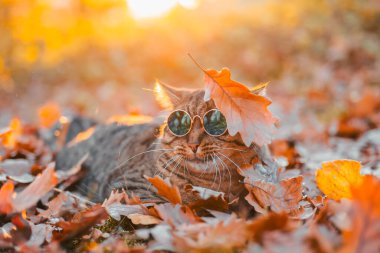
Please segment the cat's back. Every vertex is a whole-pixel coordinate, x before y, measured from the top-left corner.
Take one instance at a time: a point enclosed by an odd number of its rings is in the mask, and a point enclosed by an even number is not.
[[[146,183],[142,176],[145,175],[151,175],[154,164],[154,159],[152,159],[152,152],[146,152],[154,148],[158,133],[159,125],[153,123],[128,126],[115,124],[103,125],[97,126],[91,136],[87,139],[73,145],[69,145],[65,147],[57,154],[56,165],[58,170],[68,170],[77,164],[83,157],[88,157],[82,165],[85,175],[77,186],[78,191],[94,200],[101,200],[108,195],[110,191],[114,188],[126,187],[130,186],[131,190],[138,188],[136,184]]]

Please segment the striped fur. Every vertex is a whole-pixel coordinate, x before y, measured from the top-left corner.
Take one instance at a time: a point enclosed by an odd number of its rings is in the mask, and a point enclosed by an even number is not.
[[[209,136],[204,131],[199,118],[195,117],[192,128],[189,134],[183,137],[175,137],[165,126],[159,135],[160,124],[147,124],[130,126],[108,125],[98,126],[92,137],[72,147],[65,147],[57,156],[57,168],[62,169],[69,169],[88,152],[89,157],[84,164],[86,175],[77,186],[77,190],[84,194],[94,201],[102,201],[114,188],[124,188],[145,200],[156,200],[157,197],[154,190],[144,178],[144,175],[150,176],[159,175],[170,178],[172,183],[178,186],[186,202],[191,200],[192,196],[185,192],[185,185],[190,184],[224,192],[232,198],[239,196],[245,191],[237,170],[265,160],[270,161],[266,147],[260,148],[254,145],[248,148],[244,144],[239,135],[231,136],[227,133],[218,137]],[[181,109],[187,111],[193,118],[196,114],[201,116],[207,111],[216,107],[212,101],[203,102],[204,90],[181,92],[180,100],[175,103],[175,109]],[[187,143],[199,143],[199,148],[195,155]]]

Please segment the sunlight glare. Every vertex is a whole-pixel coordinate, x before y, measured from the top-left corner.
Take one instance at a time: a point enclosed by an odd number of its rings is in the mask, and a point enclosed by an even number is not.
[[[133,17],[136,19],[154,18],[161,17],[168,13],[171,10],[178,4],[185,8],[192,9],[196,8],[198,4],[198,0],[127,0],[128,7]]]

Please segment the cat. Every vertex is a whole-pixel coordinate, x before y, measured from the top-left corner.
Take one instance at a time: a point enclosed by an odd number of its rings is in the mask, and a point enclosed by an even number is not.
[[[193,121],[189,132],[183,136],[177,136],[169,129],[167,124],[155,121],[151,123],[129,126],[114,124],[97,126],[95,131],[90,138],[72,146],[65,147],[57,155],[57,168],[63,170],[69,169],[88,153],[88,157],[83,164],[86,176],[76,185],[76,189],[93,201],[100,202],[107,198],[113,189],[124,189],[129,193],[139,197],[144,201],[161,201],[154,189],[144,177],[159,175],[164,178],[168,177],[172,183],[179,188],[184,204],[194,200],[194,195],[185,190],[187,184],[201,187],[224,193],[230,200],[247,194],[237,169],[250,167],[258,163],[264,164],[272,162],[267,146],[260,147],[253,143],[249,148],[244,144],[239,134],[232,136],[227,131],[219,136],[211,136],[207,134],[202,124],[202,115],[213,109],[217,109],[213,101],[204,102],[204,90],[200,89],[195,90],[181,89],[161,84],[157,96],[160,102],[172,110],[179,110],[187,112]]]

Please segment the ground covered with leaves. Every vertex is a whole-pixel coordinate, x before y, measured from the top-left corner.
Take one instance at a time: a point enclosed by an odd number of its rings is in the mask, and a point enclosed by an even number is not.
[[[178,8],[165,18],[141,24],[126,15],[124,0],[111,1],[0,1],[0,35],[0,124],[0,146],[0,252],[140,252],[151,251],[202,252],[380,252],[380,28],[380,7],[377,1],[322,1],[318,0],[258,1],[240,1],[234,6],[228,0],[212,1],[204,0],[198,9],[190,11]],[[108,117],[118,114],[107,121],[127,125],[147,121],[161,110],[154,101],[141,87],[151,88],[156,77],[175,86],[190,88],[202,86],[198,69],[187,56],[190,51],[199,62],[208,66],[229,66],[235,79],[250,84],[269,81],[268,94],[272,101],[271,110],[280,122],[272,136],[272,120],[262,128],[270,136],[243,132],[246,143],[255,140],[263,144],[273,137],[269,147],[278,166],[266,175],[266,169],[259,166],[240,170],[248,194],[242,198],[246,208],[236,208],[236,200],[228,199],[221,193],[188,185],[188,190],[201,199],[195,202],[184,204],[177,188],[170,180],[157,177],[146,179],[167,202],[163,203],[144,203],[129,192],[114,192],[102,203],[93,203],[72,190],[73,185],[83,177],[81,162],[66,172],[57,171],[54,163],[57,152],[65,145],[74,145],[92,135],[94,127],[69,138],[67,130],[74,113],[92,117],[103,122]],[[211,79],[223,79],[228,72],[208,72]],[[226,104],[210,91],[207,95],[221,107]],[[251,106],[263,112],[263,107],[252,102]],[[255,119],[246,118],[244,122],[256,124]],[[214,87],[210,79],[206,87]],[[228,131],[241,132],[239,127]],[[37,109],[44,101],[51,101]]]
[[[278,166],[270,170],[259,165],[248,168],[236,168],[243,177],[248,194],[241,199],[251,208],[236,208],[236,200],[226,199],[223,193],[189,185],[187,190],[198,197],[196,201],[184,204],[178,189],[168,178],[147,178],[147,184],[152,184],[167,203],[145,203],[129,192],[115,191],[102,203],[94,203],[67,189],[83,176],[81,165],[85,158],[68,171],[56,171],[54,163],[55,155],[65,143],[65,125],[70,125],[70,119],[60,116],[59,109],[49,104],[39,110],[40,125],[28,125],[15,118],[10,122],[9,127],[1,129],[0,198],[1,226],[0,245],[3,250],[25,252],[141,252],[158,250],[180,252],[378,252],[380,248],[380,197],[380,128],[380,98],[375,88],[358,99],[343,99],[346,113],[330,124],[319,125],[312,121],[319,113],[309,113],[310,108],[300,106],[304,99],[295,97],[292,101],[294,110],[283,119],[277,138],[269,145]],[[245,95],[251,92],[239,83],[231,80],[229,70],[224,68],[222,71],[204,70],[206,78],[206,99],[214,99],[221,111],[241,110],[239,116],[226,114],[227,122],[241,120],[236,129],[242,136],[243,140],[249,143],[261,134],[261,144],[269,142],[265,137],[269,127],[255,128],[258,132],[249,133],[241,126],[262,123],[275,124],[271,115],[266,115],[267,99],[256,95]],[[256,109],[255,120],[244,114],[244,104],[249,102]],[[118,124],[130,124],[141,119],[142,115],[130,115],[122,119]],[[87,138],[92,132],[91,128],[75,137],[70,146]],[[312,94],[308,102],[324,103],[324,96]],[[45,140],[48,134],[56,135],[53,145]],[[288,102],[279,99],[280,108],[285,108]],[[52,127],[57,120],[61,122],[59,129]],[[240,105],[235,101],[246,101]]]

